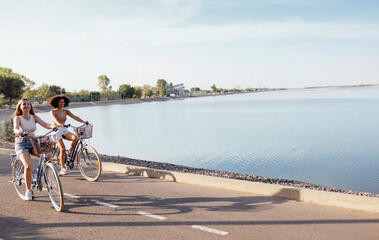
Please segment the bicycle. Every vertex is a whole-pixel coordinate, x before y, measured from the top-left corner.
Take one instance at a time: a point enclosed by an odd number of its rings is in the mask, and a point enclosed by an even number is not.
[[[55,209],[59,212],[63,211],[64,205],[64,199],[62,187],[59,177],[51,161],[47,159],[47,155],[46,154],[54,150],[55,140],[53,135],[49,135],[55,128],[44,135],[40,136],[28,136],[28,132],[24,132],[20,137],[30,138],[35,152],[41,154],[39,159],[39,163],[37,169],[37,175],[32,174],[32,189],[36,188],[39,191],[43,191],[42,175],[44,178],[49,197]],[[26,184],[24,178],[24,166],[20,158],[15,154],[11,154],[12,177],[12,181],[16,189],[17,194],[23,199],[25,199]],[[34,193],[32,190],[32,199],[34,199]]]
[[[98,180],[101,174],[102,170],[102,164],[98,154],[96,150],[85,141],[87,139],[92,138],[93,125],[86,123],[78,127],[71,126],[71,124],[65,125],[63,126],[69,129],[69,127],[73,128],[78,139],[76,142],[71,154],[65,154],[65,165],[71,169],[73,169],[75,160],[77,160],[77,164],[80,171],[83,177],[87,180],[92,182]],[[59,163],[59,156],[60,150],[57,146],[52,155],[54,160]]]

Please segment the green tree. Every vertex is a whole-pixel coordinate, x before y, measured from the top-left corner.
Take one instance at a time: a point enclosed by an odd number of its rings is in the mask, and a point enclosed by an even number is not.
[[[36,91],[37,90],[31,89],[35,86],[35,82],[29,79],[22,75],[21,78],[24,81],[25,85],[24,90],[23,97],[32,100],[32,99],[34,100],[35,99]]]
[[[130,86],[132,85],[126,84],[122,84],[121,86],[120,84],[118,91],[120,94],[122,99],[128,98],[132,98],[134,93],[135,93],[135,91],[133,87]]]
[[[163,79],[159,79],[157,80],[157,84],[156,86],[158,91],[158,95],[162,97],[164,97],[166,94],[167,81]]]
[[[101,93],[97,91],[92,91],[88,93],[90,94],[90,100],[93,101],[100,101],[101,95]]]
[[[212,91],[212,93],[217,93],[218,91],[218,90],[215,84],[214,83],[211,87]]]
[[[156,96],[154,97],[159,96],[159,91],[157,87],[155,87],[151,89],[152,93],[151,97],[152,96]]]
[[[111,91],[111,86],[109,86],[110,82],[110,80],[106,75],[102,75],[98,77],[98,84],[100,88],[102,93],[105,94],[110,91]]]
[[[24,93],[24,97],[26,97],[30,99],[34,96],[31,89],[35,86],[35,82],[29,79],[25,76],[18,73],[13,72],[12,68],[8,68],[0,67],[0,74],[3,76],[2,79],[6,78],[15,79],[17,80],[15,81],[10,81],[13,82],[13,87],[17,88],[21,88],[19,89],[10,89],[10,91],[6,90],[4,90],[8,92],[3,96],[7,95],[9,99],[10,94],[11,96],[10,101],[11,103],[12,99],[21,97],[20,91]],[[3,82],[3,87],[6,87],[6,85],[11,83],[9,82],[7,83]],[[19,80],[23,81],[24,83],[25,84],[20,84]],[[10,87],[9,85],[7,86]]]
[[[27,90],[33,88],[35,84],[35,82],[29,79],[26,76],[13,72],[14,71],[10,68],[6,68],[0,67],[0,73],[10,74],[14,74],[19,77],[22,81],[24,81],[25,86],[24,89],[25,90]]]
[[[28,99],[34,102],[36,100],[35,98],[37,94],[37,90],[35,89],[28,89],[24,91],[23,96],[23,97]]]
[[[50,85],[49,88],[50,91],[55,95],[65,94],[66,93],[65,89],[60,87],[61,86],[54,85]]]
[[[150,86],[146,84],[142,86],[142,97],[144,98],[148,98],[152,96],[153,96],[153,92],[151,86]]]
[[[31,89],[35,86],[35,82],[25,77],[26,76],[21,75],[21,80],[23,80],[25,84],[25,89]]]
[[[134,93],[133,98],[140,98],[142,97],[142,93],[143,91],[142,87],[138,86],[136,86],[134,87],[135,95]]]
[[[191,90],[191,92],[199,92],[202,90],[198,87],[193,87],[189,90]]]
[[[56,95],[50,90],[50,86],[48,84],[44,83],[39,87],[38,86],[37,93],[40,101],[41,101],[45,100],[50,97]]]
[[[4,95],[5,98],[9,98],[9,104],[11,105],[13,99],[21,97],[24,91],[25,84],[23,80],[21,79],[21,75],[15,73],[10,69],[5,68],[1,68],[0,71],[0,93]]]

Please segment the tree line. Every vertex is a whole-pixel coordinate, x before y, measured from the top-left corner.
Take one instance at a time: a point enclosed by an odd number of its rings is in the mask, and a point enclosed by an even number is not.
[[[0,106],[7,104],[10,106],[21,97],[27,98],[33,102],[43,103],[47,101],[49,97],[56,95],[63,94],[67,95],[73,102],[88,101],[115,100],[119,99],[136,98],[164,97],[166,92],[166,87],[172,86],[172,83],[167,83],[167,81],[163,79],[158,79],[155,87],[146,84],[142,86],[132,86],[129,84],[121,84],[117,90],[113,90],[111,84],[110,86],[111,80],[105,75],[98,76],[98,84],[100,91],[94,91],[84,90],[70,92],[60,86],[43,83],[37,88],[35,82],[29,79],[23,75],[15,72],[10,68],[0,67]]]
[[[105,75],[98,76],[98,84],[100,91],[94,91],[84,90],[69,92],[64,88],[60,86],[43,83],[38,87],[35,87],[36,83],[25,76],[15,72],[10,68],[0,67],[0,106],[7,104],[10,106],[17,100],[22,97],[27,98],[33,102],[43,103],[47,102],[48,98],[55,95],[64,94],[68,96],[73,102],[113,100],[132,98],[166,97],[167,88],[172,87],[173,83],[169,83],[164,79],[157,79],[156,86],[152,86],[145,84],[142,86],[132,86],[129,84],[121,84],[117,90],[112,89],[110,78]],[[198,87],[193,87],[189,90],[185,90],[186,95],[193,96],[215,94],[223,94],[244,92],[261,91],[274,90],[272,89],[263,88],[229,89],[217,88],[214,83],[210,88],[210,90],[203,90]]]

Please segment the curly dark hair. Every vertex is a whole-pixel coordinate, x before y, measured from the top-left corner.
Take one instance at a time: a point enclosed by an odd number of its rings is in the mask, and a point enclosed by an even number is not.
[[[67,107],[68,106],[70,102],[70,98],[63,94],[59,95],[57,95],[49,98],[49,105],[54,108],[57,108],[58,107],[58,103],[60,99],[64,99],[65,103],[64,107]]]

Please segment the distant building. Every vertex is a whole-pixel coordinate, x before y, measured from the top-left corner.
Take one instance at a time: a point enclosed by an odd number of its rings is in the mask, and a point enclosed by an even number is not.
[[[182,84],[178,84],[171,87],[167,87],[166,90],[166,96],[169,97],[184,97],[185,95],[185,88],[183,82]]]

